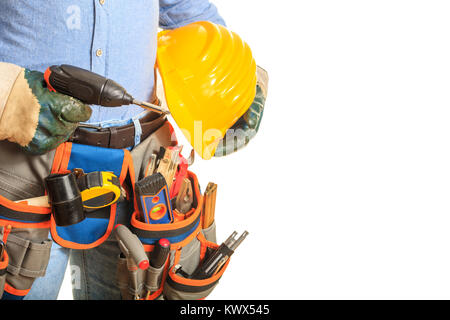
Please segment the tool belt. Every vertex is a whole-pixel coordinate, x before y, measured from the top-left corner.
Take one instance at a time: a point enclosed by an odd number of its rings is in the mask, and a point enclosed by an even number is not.
[[[229,264],[229,259],[220,270],[210,278],[200,280],[190,279],[184,275],[192,273],[211,251],[217,248],[215,223],[202,230],[203,200],[197,176],[193,172],[187,171],[187,177],[191,182],[194,196],[192,207],[186,215],[186,219],[165,224],[153,224],[145,223],[136,218],[138,207],[134,187],[137,180],[141,179],[151,155],[163,147],[176,145],[177,141],[170,141],[174,131],[170,124],[160,116],[148,122],[148,118],[141,121],[149,137],[130,152],[124,148],[128,143],[126,137],[122,145],[117,140],[124,133],[132,130],[126,127],[88,133],[80,129],[71,141],[60,145],[54,153],[45,157],[52,162],[47,173],[44,164],[41,170],[43,175],[66,173],[76,168],[82,168],[84,172],[109,171],[117,176],[129,202],[133,203],[135,212],[131,216],[130,229],[141,241],[149,259],[157,241],[162,238],[170,240],[170,254],[164,265],[159,268],[154,268],[150,265],[146,270],[138,269],[130,271],[123,256],[117,257],[117,285],[120,289],[123,299],[202,299],[208,296],[215,287]],[[82,250],[87,250],[100,245],[111,235],[116,224],[116,213],[117,203],[97,210],[87,212],[84,221],[68,226],[57,226],[50,208],[30,205],[12,200],[0,195],[0,239],[6,244],[6,248],[0,260],[0,298],[5,299],[24,299],[36,278],[44,276],[49,260],[52,241],[49,237],[49,230],[53,241],[64,247]],[[184,274],[177,273],[175,266],[182,266]],[[84,145],[72,141],[84,141]],[[98,147],[107,145],[111,148]],[[122,149],[113,147],[121,145]]]
[[[68,141],[81,144],[106,148],[121,149],[133,147],[135,143],[135,128],[134,124],[117,127],[103,128],[87,125],[80,125]],[[163,125],[166,120],[166,116],[153,112],[151,112],[146,116],[138,120],[142,129],[141,140],[144,140],[160,127]]]

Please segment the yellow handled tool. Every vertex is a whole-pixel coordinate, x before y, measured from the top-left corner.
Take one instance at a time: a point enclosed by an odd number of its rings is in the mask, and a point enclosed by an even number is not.
[[[81,169],[74,169],[73,171],[77,178],[77,185],[80,192],[83,205],[85,211],[91,211],[112,205],[118,201],[121,195],[121,191],[120,180],[111,172],[101,171],[86,173]],[[15,201],[16,203],[20,203],[32,206],[50,207],[48,196],[44,196],[33,198]]]
[[[121,194],[120,181],[112,172],[98,171],[85,174],[80,172],[79,169],[75,169],[78,176],[77,182],[81,195],[84,208],[90,210],[98,209],[112,205],[119,200]]]

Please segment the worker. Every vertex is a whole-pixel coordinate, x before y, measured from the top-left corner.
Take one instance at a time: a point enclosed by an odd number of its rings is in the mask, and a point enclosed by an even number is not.
[[[157,130],[162,140],[170,140],[172,131],[165,128],[166,118],[135,105],[111,108],[94,105],[89,106],[74,98],[58,93],[50,92],[44,83],[44,72],[50,65],[67,64],[77,66],[115,80],[129,90],[134,97],[157,104],[154,67],[156,60],[158,27],[169,30],[184,26],[196,21],[210,21],[219,25],[225,25],[215,6],[207,0],[113,1],[109,0],[51,1],[31,0],[27,1],[3,0],[0,7],[0,196],[11,201],[40,196],[45,193],[43,180],[50,171],[56,148],[67,141],[89,146],[94,141],[101,148],[135,150]],[[115,263],[120,250],[112,236],[105,243],[89,250],[72,250],[53,243],[45,276],[36,279],[24,299],[56,299],[70,258],[71,273],[74,277],[73,294],[75,299],[120,299],[120,293],[115,283]],[[254,103],[235,125],[235,129],[251,131],[253,136],[259,126],[263,97],[257,97]],[[117,204],[116,223],[129,221],[133,205],[125,200]],[[223,156],[238,149],[220,145],[217,149],[216,156]],[[139,165],[139,151],[136,151],[135,164]],[[99,135],[107,135],[106,139],[95,140]]]

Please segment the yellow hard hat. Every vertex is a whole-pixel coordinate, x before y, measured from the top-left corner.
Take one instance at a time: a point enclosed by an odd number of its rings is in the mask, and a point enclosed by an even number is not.
[[[237,34],[220,25],[209,22],[203,21],[194,23],[172,30],[161,31],[158,36],[157,64],[162,80],[167,104],[174,119],[197,153],[204,159],[209,159],[213,156],[218,143],[228,130],[248,109],[252,103],[256,92],[256,65],[249,47]]]

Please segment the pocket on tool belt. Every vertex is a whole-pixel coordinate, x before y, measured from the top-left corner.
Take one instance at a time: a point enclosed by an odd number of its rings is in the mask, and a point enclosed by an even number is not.
[[[211,252],[219,247],[216,243],[211,242],[206,239],[203,233],[199,233],[196,239],[194,240],[191,248],[196,248],[186,252],[187,247],[183,248],[179,254],[175,253],[175,258],[173,264],[168,273],[164,286],[163,295],[166,300],[200,300],[205,298],[214,290],[229,264],[229,258],[218,272],[211,277],[206,279],[192,279],[187,276],[192,274],[199,264],[205,260]]]
[[[164,238],[170,241],[172,247],[180,246],[191,241],[192,239],[201,228],[201,223],[202,199],[198,182],[196,175],[191,172],[188,172],[188,177],[192,182],[194,194],[192,208],[190,211],[185,214],[187,218],[183,220],[164,224],[151,224],[143,222],[138,219],[138,211],[136,211],[132,214],[130,230],[137,235],[148,251],[150,251],[149,247],[156,243],[160,239]]]
[[[192,208],[187,212],[184,220],[163,224],[156,224],[144,223],[138,219],[138,211],[134,212],[132,216],[130,229],[132,233],[136,234],[143,245],[146,253],[150,261],[150,266],[145,270],[128,270],[126,260],[124,256],[118,257],[118,274],[117,279],[122,295],[122,299],[142,299],[151,300],[160,298],[165,284],[164,284],[169,268],[173,261],[174,253],[176,249],[182,249],[181,259],[188,262],[194,267],[199,264],[200,243],[197,239],[197,235],[201,232],[201,224],[202,198],[197,178],[192,172],[188,172],[188,177],[191,181],[194,193]],[[151,266],[151,254],[154,249],[155,243],[161,239],[167,239],[170,243],[171,252],[169,258],[163,266],[159,268],[155,268]]]
[[[102,148],[72,143],[65,143],[60,146],[56,152],[55,158],[60,159],[54,166],[53,174],[64,174],[77,169],[81,169],[86,173],[94,173],[98,171],[110,172],[116,176],[119,180],[119,184],[123,186],[132,158],[128,150]],[[51,225],[51,233],[54,241],[64,247],[75,249],[90,249],[100,245],[109,237],[113,229],[116,216],[116,212],[118,203],[95,210],[90,210],[85,212],[85,218],[79,222],[71,225],[62,226],[58,226],[52,214]]]
[[[117,273],[117,284],[121,292],[122,299],[127,300],[137,299],[144,300],[153,300],[158,298],[161,296],[164,280],[167,274],[169,263],[169,259],[159,268],[155,268],[150,265],[146,270],[136,268],[132,270],[129,270],[127,264],[127,260],[123,254],[121,253],[118,258]],[[150,261],[151,252],[146,252],[146,253]]]
[[[136,268],[133,270],[128,270],[127,260],[122,253],[118,256],[117,275],[117,284],[119,288],[123,300],[130,300],[135,299],[142,296],[144,292],[144,288],[146,275],[146,271],[138,268]]]
[[[9,260],[9,264],[7,268],[8,273],[7,278],[7,292],[15,295],[19,295],[27,292],[31,287],[34,281],[37,277],[41,277],[45,275],[46,270],[50,257],[50,252],[52,244],[51,240],[47,238],[40,241],[34,240],[35,241],[29,240],[23,237],[23,232],[28,233],[29,230],[19,229],[13,229],[9,235],[6,244],[6,252],[8,252]]]
[[[217,243],[216,236],[216,225],[214,220],[213,223],[208,227],[202,230],[203,233],[206,239],[207,240],[214,243]]]
[[[4,290],[2,299],[22,299],[28,292],[36,278],[44,276],[48,264],[52,242],[49,238],[50,216],[50,208],[46,207],[30,206],[25,204],[13,202],[5,198],[0,196],[0,238],[5,244],[5,253],[8,261],[6,271],[0,280],[0,285],[4,280],[3,288]]]

